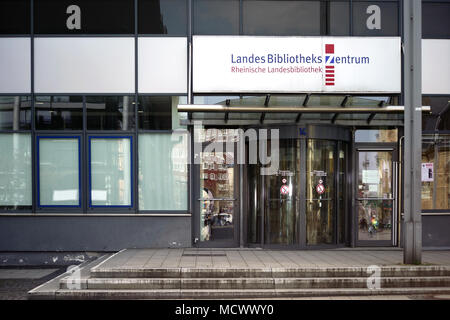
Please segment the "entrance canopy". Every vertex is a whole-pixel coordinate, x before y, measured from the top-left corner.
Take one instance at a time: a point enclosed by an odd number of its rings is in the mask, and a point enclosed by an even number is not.
[[[396,105],[397,96],[365,96],[309,94],[297,95],[272,95],[268,94],[264,96],[194,96],[194,104],[178,104],[178,110],[181,114],[181,124],[191,124],[195,121],[201,121],[206,125],[236,125],[259,124],[272,124],[276,123],[285,124],[300,124],[305,123],[346,125],[359,126],[403,126],[404,112],[404,107]],[[423,112],[431,112],[430,106],[422,107]]]

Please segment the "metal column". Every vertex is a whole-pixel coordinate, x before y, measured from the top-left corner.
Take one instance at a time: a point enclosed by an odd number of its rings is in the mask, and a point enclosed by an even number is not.
[[[413,1],[407,0],[403,2],[403,25],[404,29],[403,38],[404,64],[403,68],[404,88],[405,147],[404,174],[404,226],[403,230],[404,260],[404,264],[420,264],[422,260],[422,234],[421,211],[421,139],[421,108],[422,104],[421,97],[422,92],[421,83],[421,43],[422,39],[421,20],[421,1]]]

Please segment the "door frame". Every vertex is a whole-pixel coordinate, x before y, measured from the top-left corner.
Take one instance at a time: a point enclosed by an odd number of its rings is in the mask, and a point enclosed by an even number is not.
[[[201,216],[200,209],[201,196],[200,191],[200,171],[201,173],[200,163],[196,163],[195,159],[201,156],[193,151],[192,154],[193,159],[192,164],[193,181],[192,185],[193,207],[192,219],[193,227],[193,246],[200,248],[234,248],[239,247],[240,233],[240,222],[241,218],[240,205],[241,201],[240,186],[240,176],[242,164],[237,163],[238,142],[233,142],[233,148],[235,157],[233,184],[233,196],[234,200],[233,213],[233,222],[234,228],[233,235],[233,239],[228,241],[200,241],[201,236],[200,223]],[[210,142],[202,142],[201,152],[203,152],[205,146],[207,146]],[[226,152],[226,144],[224,141],[223,146],[223,152]]]
[[[357,247],[394,247],[398,245],[398,224],[399,222],[397,209],[399,200],[398,197],[399,194],[398,189],[399,168],[398,161],[399,157],[398,152],[398,145],[395,143],[355,143],[353,149],[353,161],[354,165],[353,180],[353,196],[352,200],[354,233],[353,231],[354,242]],[[393,197],[392,204],[393,209],[392,212],[392,217],[391,240],[359,240],[358,237],[359,230],[358,215],[358,193],[359,157],[359,151],[371,152],[384,151],[391,152],[392,156],[392,182],[391,180]]]

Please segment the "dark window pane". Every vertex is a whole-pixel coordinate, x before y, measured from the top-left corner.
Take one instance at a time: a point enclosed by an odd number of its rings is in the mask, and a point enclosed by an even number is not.
[[[0,0],[0,34],[28,34],[31,32],[30,27],[30,0]]]
[[[172,96],[140,96],[139,99],[139,129],[152,130],[172,130]]]
[[[377,1],[363,2],[364,1],[359,2],[353,1],[353,35],[358,36],[362,35],[367,36],[395,36],[399,35],[398,8],[398,2],[381,2]]]
[[[133,96],[86,96],[87,120],[87,130],[129,130],[134,129],[135,125],[134,116],[134,107],[135,105]]]
[[[75,1],[71,0],[34,0],[34,31],[38,34],[134,34],[134,0],[79,0]],[[74,18],[77,13],[76,8],[72,9],[67,14],[68,8],[73,5],[78,6],[80,12],[79,26]]]
[[[441,130],[450,130],[450,107],[447,108],[448,102],[450,100],[450,96],[423,96],[422,101],[422,106],[431,106],[431,115],[427,114],[423,114],[422,119],[422,125],[423,131],[433,131],[436,129]],[[437,123],[439,114],[441,114],[441,120]]]
[[[161,34],[184,35],[188,32],[186,30],[187,26],[187,13],[186,0],[139,0],[138,5],[138,32],[142,34]]]
[[[82,116],[83,114],[83,104],[81,96],[37,96],[35,101],[36,125],[36,129],[41,130],[82,130],[83,126]]]
[[[253,35],[320,35],[320,1],[283,1],[261,0],[245,0],[243,3],[243,28],[244,34]]]
[[[450,3],[422,3],[422,38],[450,38]]]
[[[232,35],[239,34],[239,0],[195,0],[194,5],[194,34],[225,34]]]
[[[349,35],[350,31],[349,2],[331,1],[333,2],[329,2],[329,14],[328,31],[328,35]]]
[[[28,96],[0,96],[0,130],[29,130],[31,127],[31,98]]]

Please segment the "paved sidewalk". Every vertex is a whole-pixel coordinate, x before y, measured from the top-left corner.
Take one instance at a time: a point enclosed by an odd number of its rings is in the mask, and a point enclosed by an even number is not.
[[[118,268],[123,269],[170,268],[297,268],[320,267],[362,267],[372,265],[384,266],[403,265],[403,252],[399,250],[312,250],[305,251],[293,250],[263,250],[259,249],[227,250],[216,249],[210,250],[188,248],[186,249],[129,249],[119,252],[103,263],[98,267],[110,269]],[[424,251],[422,262],[429,265],[450,265],[450,251]]]

